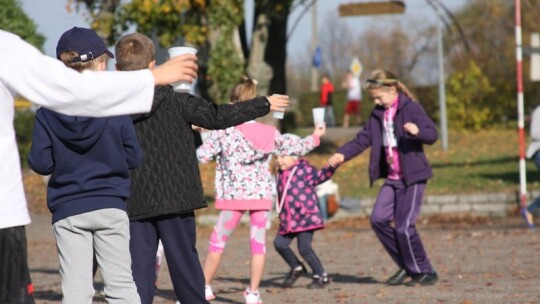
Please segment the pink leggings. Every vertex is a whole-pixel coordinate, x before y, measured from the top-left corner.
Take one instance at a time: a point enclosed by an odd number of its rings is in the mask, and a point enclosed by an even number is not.
[[[209,251],[219,253],[223,252],[228,239],[239,223],[242,216],[247,210],[222,210],[219,215],[218,221],[214,228],[214,230],[210,237],[209,245]],[[265,254],[266,252],[265,242],[266,234],[266,225],[269,211],[265,210],[257,210],[253,211],[249,211],[250,217],[250,242],[252,254]]]

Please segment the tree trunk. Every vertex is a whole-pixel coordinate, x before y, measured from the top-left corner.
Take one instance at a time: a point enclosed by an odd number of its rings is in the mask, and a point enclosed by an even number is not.
[[[282,4],[284,8],[279,14],[271,14],[270,22],[268,43],[265,54],[265,60],[273,69],[273,77],[270,82],[269,91],[272,94],[287,94],[286,77],[286,59],[287,55],[286,51],[287,41],[287,26],[290,7],[290,2],[286,1]]]
[[[247,71],[250,77],[256,79],[258,82],[257,88],[260,95],[264,96],[268,95],[270,83],[273,75],[272,68],[264,60],[265,51],[268,45],[268,23],[266,14],[260,14],[257,18],[257,22],[253,33],[252,44],[249,57]]]

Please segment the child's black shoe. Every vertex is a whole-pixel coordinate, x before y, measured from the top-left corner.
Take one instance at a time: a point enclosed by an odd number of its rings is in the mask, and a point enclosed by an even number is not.
[[[286,277],[283,283],[283,288],[288,288],[292,287],[297,280],[301,275],[306,275],[307,271],[305,267],[301,262],[300,266],[294,269],[291,269],[287,276]]]
[[[312,283],[311,283],[306,287],[309,289],[322,289],[326,287],[326,285],[330,284],[330,281],[326,273],[322,277],[317,275],[314,275]]]
[[[386,281],[386,284],[391,285],[393,286],[402,284],[409,276],[404,268],[402,268],[399,270],[391,277]]]
[[[413,286],[411,287],[418,285],[426,286],[433,285],[438,282],[438,276],[436,272],[432,272],[434,273],[424,273],[416,274],[412,275],[412,280],[405,285],[409,286]]]

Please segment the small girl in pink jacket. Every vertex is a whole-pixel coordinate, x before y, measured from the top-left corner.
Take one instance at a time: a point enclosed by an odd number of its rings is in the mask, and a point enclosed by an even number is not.
[[[211,300],[216,298],[210,285],[218,269],[228,239],[239,223],[243,214],[248,212],[250,217],[251,271],[251,278],[249,287],[244,291],[245,304],[262,304],[259,288],[264,269],[266,249],[265,243],[266,237],[266,225],[275,192],[275,183],[274,178],[269,169],[272,156],[279,151],[285,151],[299,155],[305,154],[319,145],[321,136],[325,133],[325,127],[317,128],[311,135],[301,139],[292,138],[281,134],[274,126],[264,124],[254,121],[250,121],[224,130],[217,130],[205,132],[202,145],[196,150],[199,161],[204,163],[216,158],[216,165],[215,186],[216,190],[215,207],[220,210],[219,218],[210,237],[208,253],[203,266],[205,278],[205,285],[206,299]],[[245,79],[233,88],[230,99],[231,103],[241,102],[257,96],[256,83],[253,79]]]
[[[318,202],[316,191],[316,186],[328,180],[335,173],[335,168],[326,165],[321,171],[310,165],[307,160],[299,158],[297,153],[279,153],[277,159],[278,167],[278,201],[276,206],[279,216],[280,223],[274,243],[274,247],[291,269],[283,283],[283,287],[292,287],[301,274],[308,274],[305,266],[296,256],[289,246],[292,241],[297,238],[299,253],[309,265],[313,273],[313,282],[306,287],[310,289],[324,288],[330,281],[318,257],[312,248],[313,231],[324,228],[324,220]]]

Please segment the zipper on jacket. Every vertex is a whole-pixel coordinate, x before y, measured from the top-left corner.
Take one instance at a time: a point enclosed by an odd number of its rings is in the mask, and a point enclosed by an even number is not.
[[[396,137],[396,141],[398,145],[397,148],[398,155],[402,173],[403,177],[402,178],[403,182],[406,186],[410,186],[407,180],[407,173],[406,175],[407,170],[406,165],[403,157],[403,154],[399,147],[399,138],[397,132],[397,128],[394,128],[394,134]],[[396,114],[394,118],[394,126],[397,126],[396,122],[397,118],[401,111],[399,106],[396,111]],[[405,136],[407,134],[404,134],[404,138]],[[406,105],[401,105],[404,106]]]

